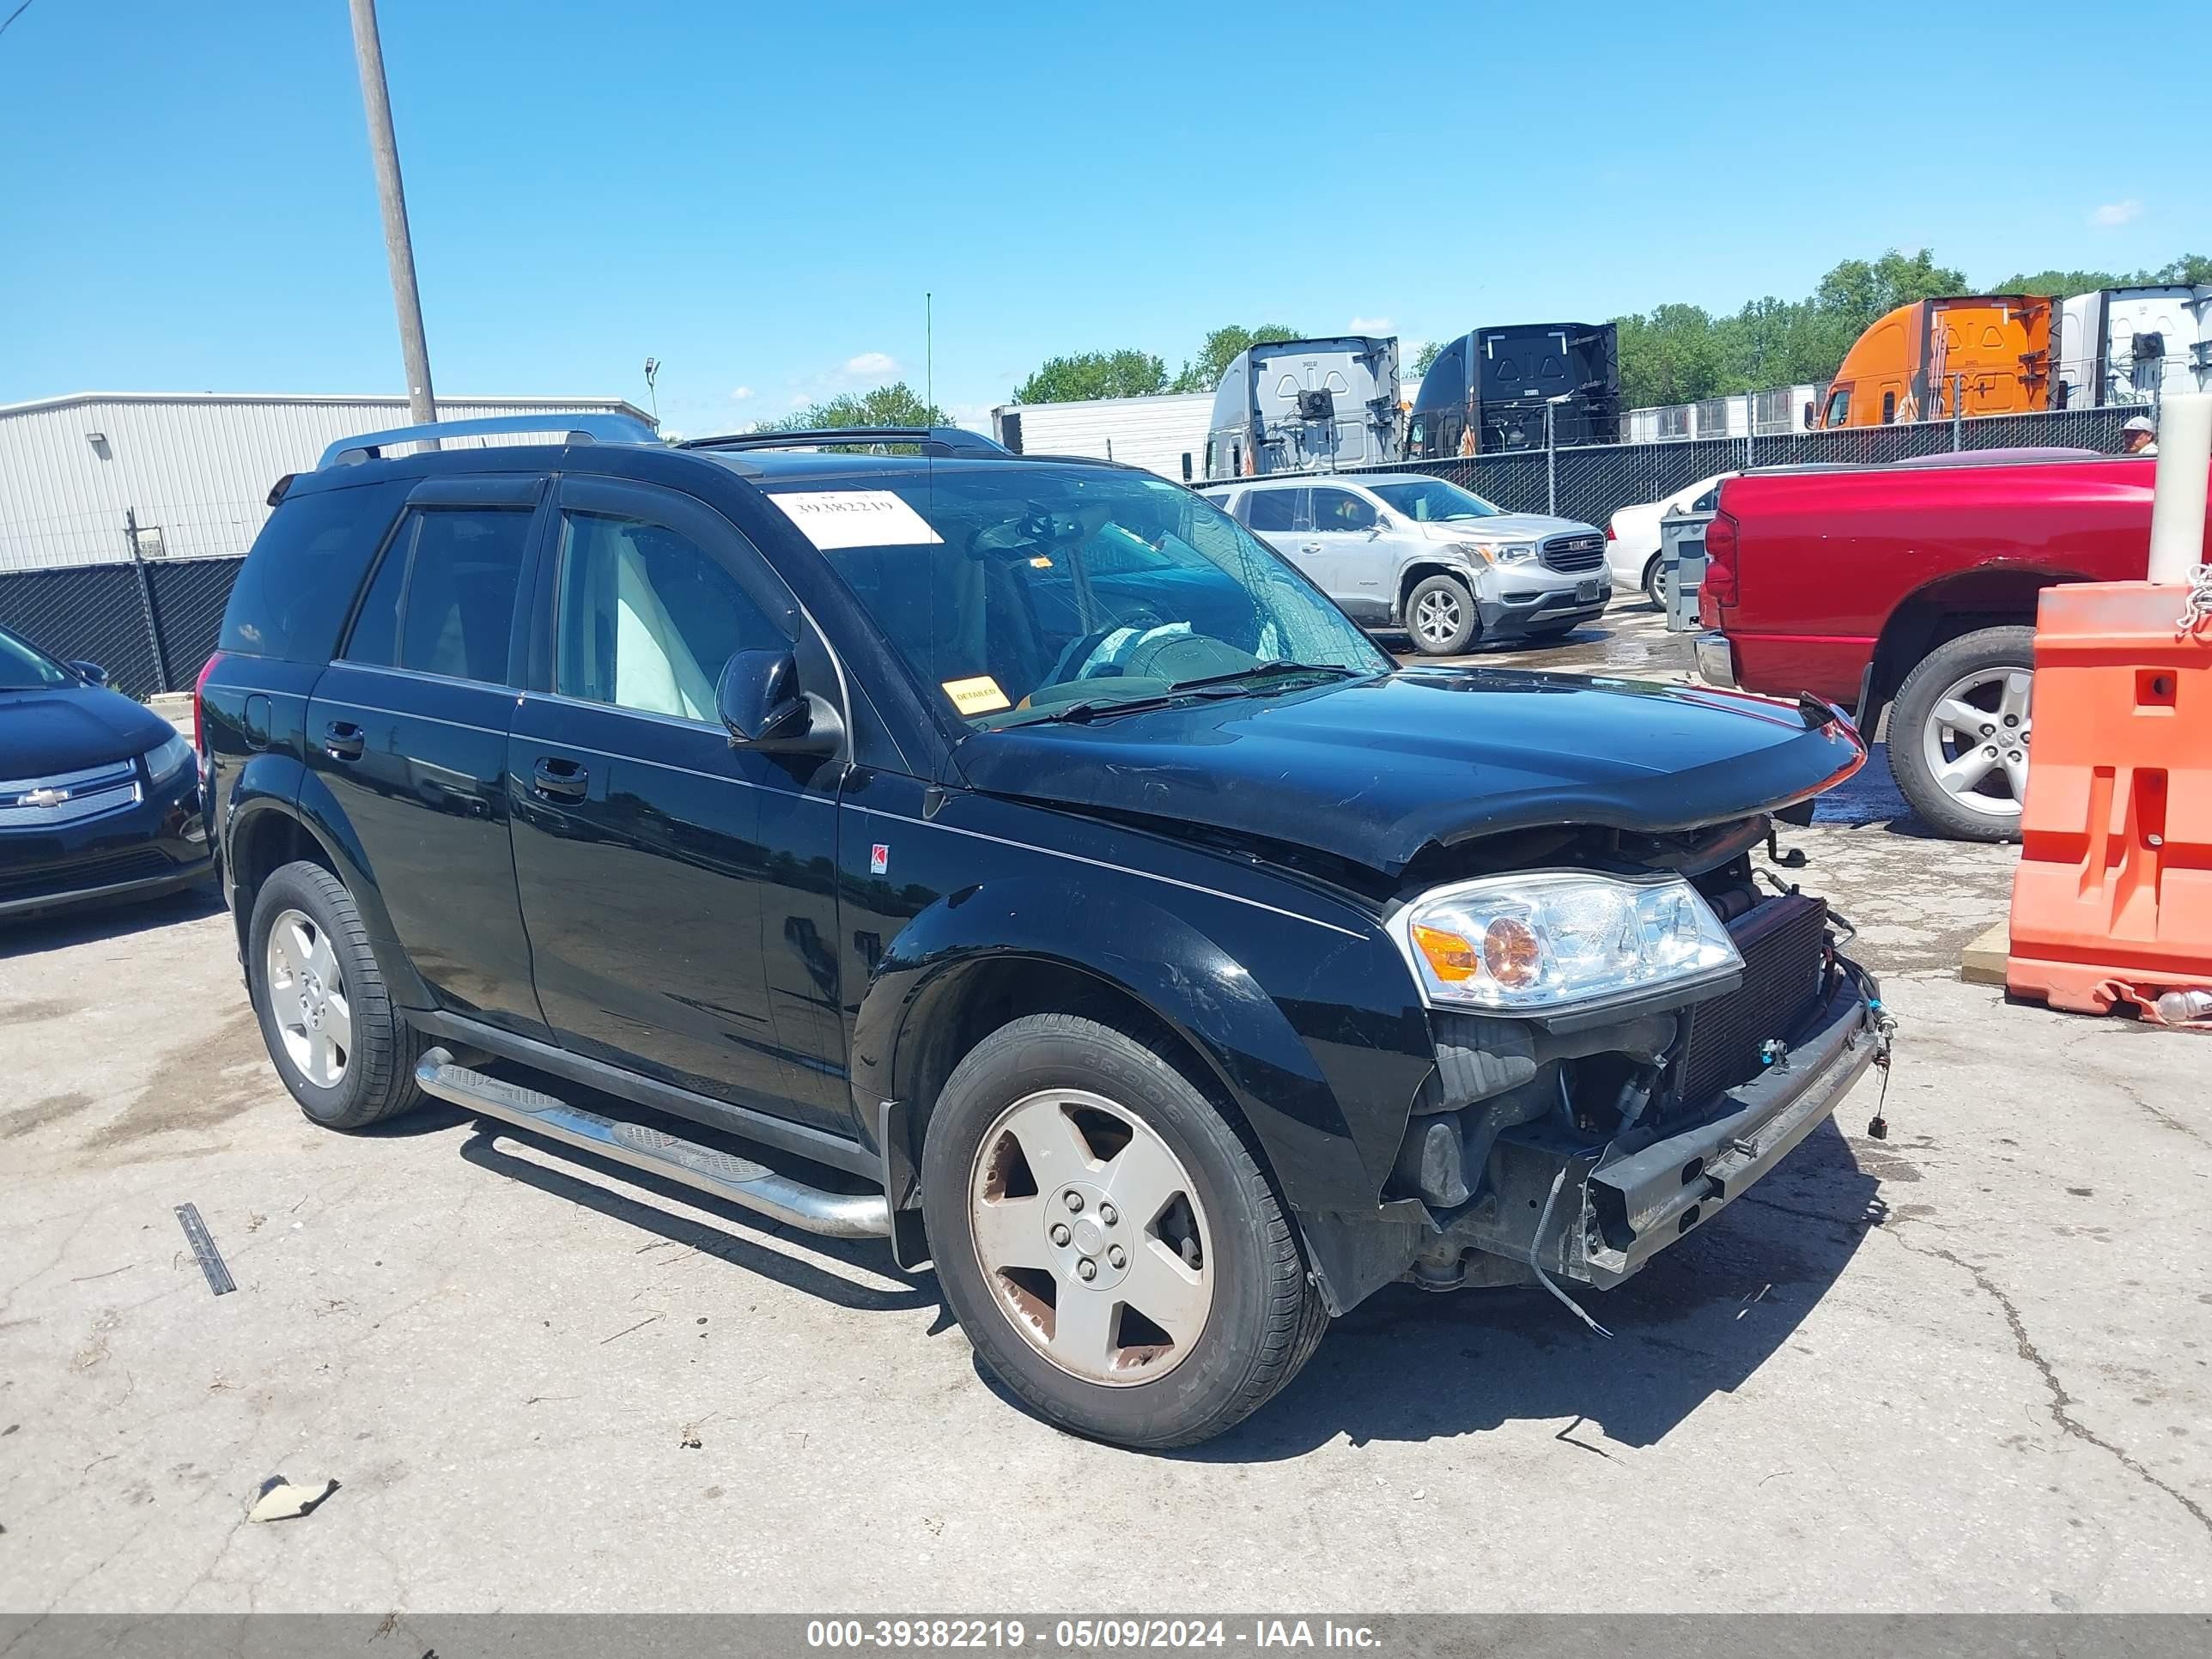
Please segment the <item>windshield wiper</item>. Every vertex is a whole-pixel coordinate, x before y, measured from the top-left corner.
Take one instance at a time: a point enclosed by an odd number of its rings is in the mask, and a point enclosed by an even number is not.
[[[1178,683],[1164,691],[1128,698],[1092,697],[1029,711],[1025,719],[1000,722],[1001,726],[1049,721],[1084,723],[1104,715],[1160,708],[1188,696],[1220,697],[1237,695],[1242,687],[1254,679],[1291,674],[1322,674],[1340,678],[1364,677],[1364,672],[1340,665],[1274,662]]]
[[[1320,674],[1340,678],[1364,678],[1367,672],[1337,664],[1309,664],[1279,661],[1257,664],[1246,668],[1176,683],[1172,689],[1176,694],[1212,687],[1232,687],[1258,679],[1294,674]]]
[[[1047,722],[1085,723],[1103,715],[1167,707],[1179,692],[1163,692],[1127,698],[1086,698],[1025,712],[1023,719],[1000,721],[1000,727]]]

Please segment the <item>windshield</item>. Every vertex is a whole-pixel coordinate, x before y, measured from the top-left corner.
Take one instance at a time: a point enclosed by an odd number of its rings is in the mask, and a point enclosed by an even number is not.
[[[32,647],[0,629],[0,690],[16,690],[64,685],[72,682],[70,673]]]
[[[823,551],[908,666],[973,725],[987,727],[1045,718],[1084,718],[1115,704],[1168,696],[1202,682],[1208,696],[1300,684],[1292,664],[1323,675],[1388,672],[1393,662],[1356,625],[1231,519],[1188,490],[1149,476],[1073,467],[994,463],[945,465],[861,480],[848,477],[770,484],[772,498]]]
[[[1440,478],[1370,486],[1373,494],[1382,498],[1392,509],[1417,522],[1446,522],[1503,515],[1501,509],[1465,489]]]

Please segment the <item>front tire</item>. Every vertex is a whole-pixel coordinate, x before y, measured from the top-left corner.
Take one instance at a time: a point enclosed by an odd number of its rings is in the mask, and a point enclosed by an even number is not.
[[[1888,747],[1891,769],[1899,789],[1922,820],[1950,838],[1990,842],[2019,839],[2032,709],[2034,630],[2028,626],[2006,626],[1981,629],[1949,641],[1922,659],[1901,684],[1890,714]]]
[[[1480,620],[1471,592],[1457,577],[1439,574],[1425,578],[1413,588],[1405,603],[1405,620],[1416,651],[1427,655],[1455,655],[1466,652],[1480,633]]]
[[[1662,612],[1668,611],[1670,601],[1662,557],[1655,555],[1645,566],[1641,586],[1645,597],[1654,607]]]
[[[426,1043],[391,1003],[351,896],[334,875],[316,864],[298,860],[274,871],[254,896],[247,937],[246,960],[252,1002],[277,1073],[307,1118],[327,1127],[352,1131],[392,1118],[422,1103],[413,1073]]]
[[[1224,1431],[1274,1396],[1300,1370],[1326,1328],[1327,1313],[1306,1274],[1295,1233],[1263,1170],[1225,1116],[1176,1067],[1126,1033],[1072,1014],[1043,1014],[1016,1020],[988,1037],[963,1059],[942,1091],[929,1123],[922,1164],[922,1203],[940,1281],[949,1304],[988,1369],[1042,1418],[1069,1431],[1126,1446],[1154,1449],[1192,1445]]]

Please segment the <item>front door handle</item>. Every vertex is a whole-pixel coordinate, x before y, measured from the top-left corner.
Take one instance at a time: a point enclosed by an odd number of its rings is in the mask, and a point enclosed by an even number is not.
[[[1310,542],[1302,545],[1301,551],[1310,554],[1318,554],[1324,550],[1322,544],[1317,542]]]
[[[568,800],[580,800],[585,798],[588,785],[588,773],[579,762],[562,757],[541,757],[535,761],[532,775],[532,787],[536,793],[545,798]]]
[[[334,761],[349,762],[360,759],[364,752],[365,737],[362,727],[353,722],[332,721],[326,724],[324,734],[324,747],[326,754]]]

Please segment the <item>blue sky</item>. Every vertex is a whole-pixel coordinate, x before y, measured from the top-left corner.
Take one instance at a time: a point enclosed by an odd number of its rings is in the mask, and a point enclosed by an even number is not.
[[[2171,144],[2189,70],[2144,50],[2202,33],[2184,9],[2134,0],[2124,37],[2085,27],[2078,7],[1814,7],[1235,5],[660,4],[633,0],[383,0],[380,14],[435,380],[446,394],[643,394],[642,359],[661,357],[660,410],[684,432],[732,428],[826,392],[923,374],[922,292],[934,290],[937,397],[972,420],[1049,354],[1136,344],[1178,364],[1211,325],[1276,319],[1317,334],[1362,327],[1419,341],[1497,323],[1606,317],[1674,299],[1726,309],[1760,293],[1801,296],[1837,258],[1924,245],[1979,283],[2042,265],[2131,267],[2212,247],[2212,206],[2199,144]],[[37,0],[0,40],[0,403],[86,389],[398,392],[404,388],[344,0]]]

